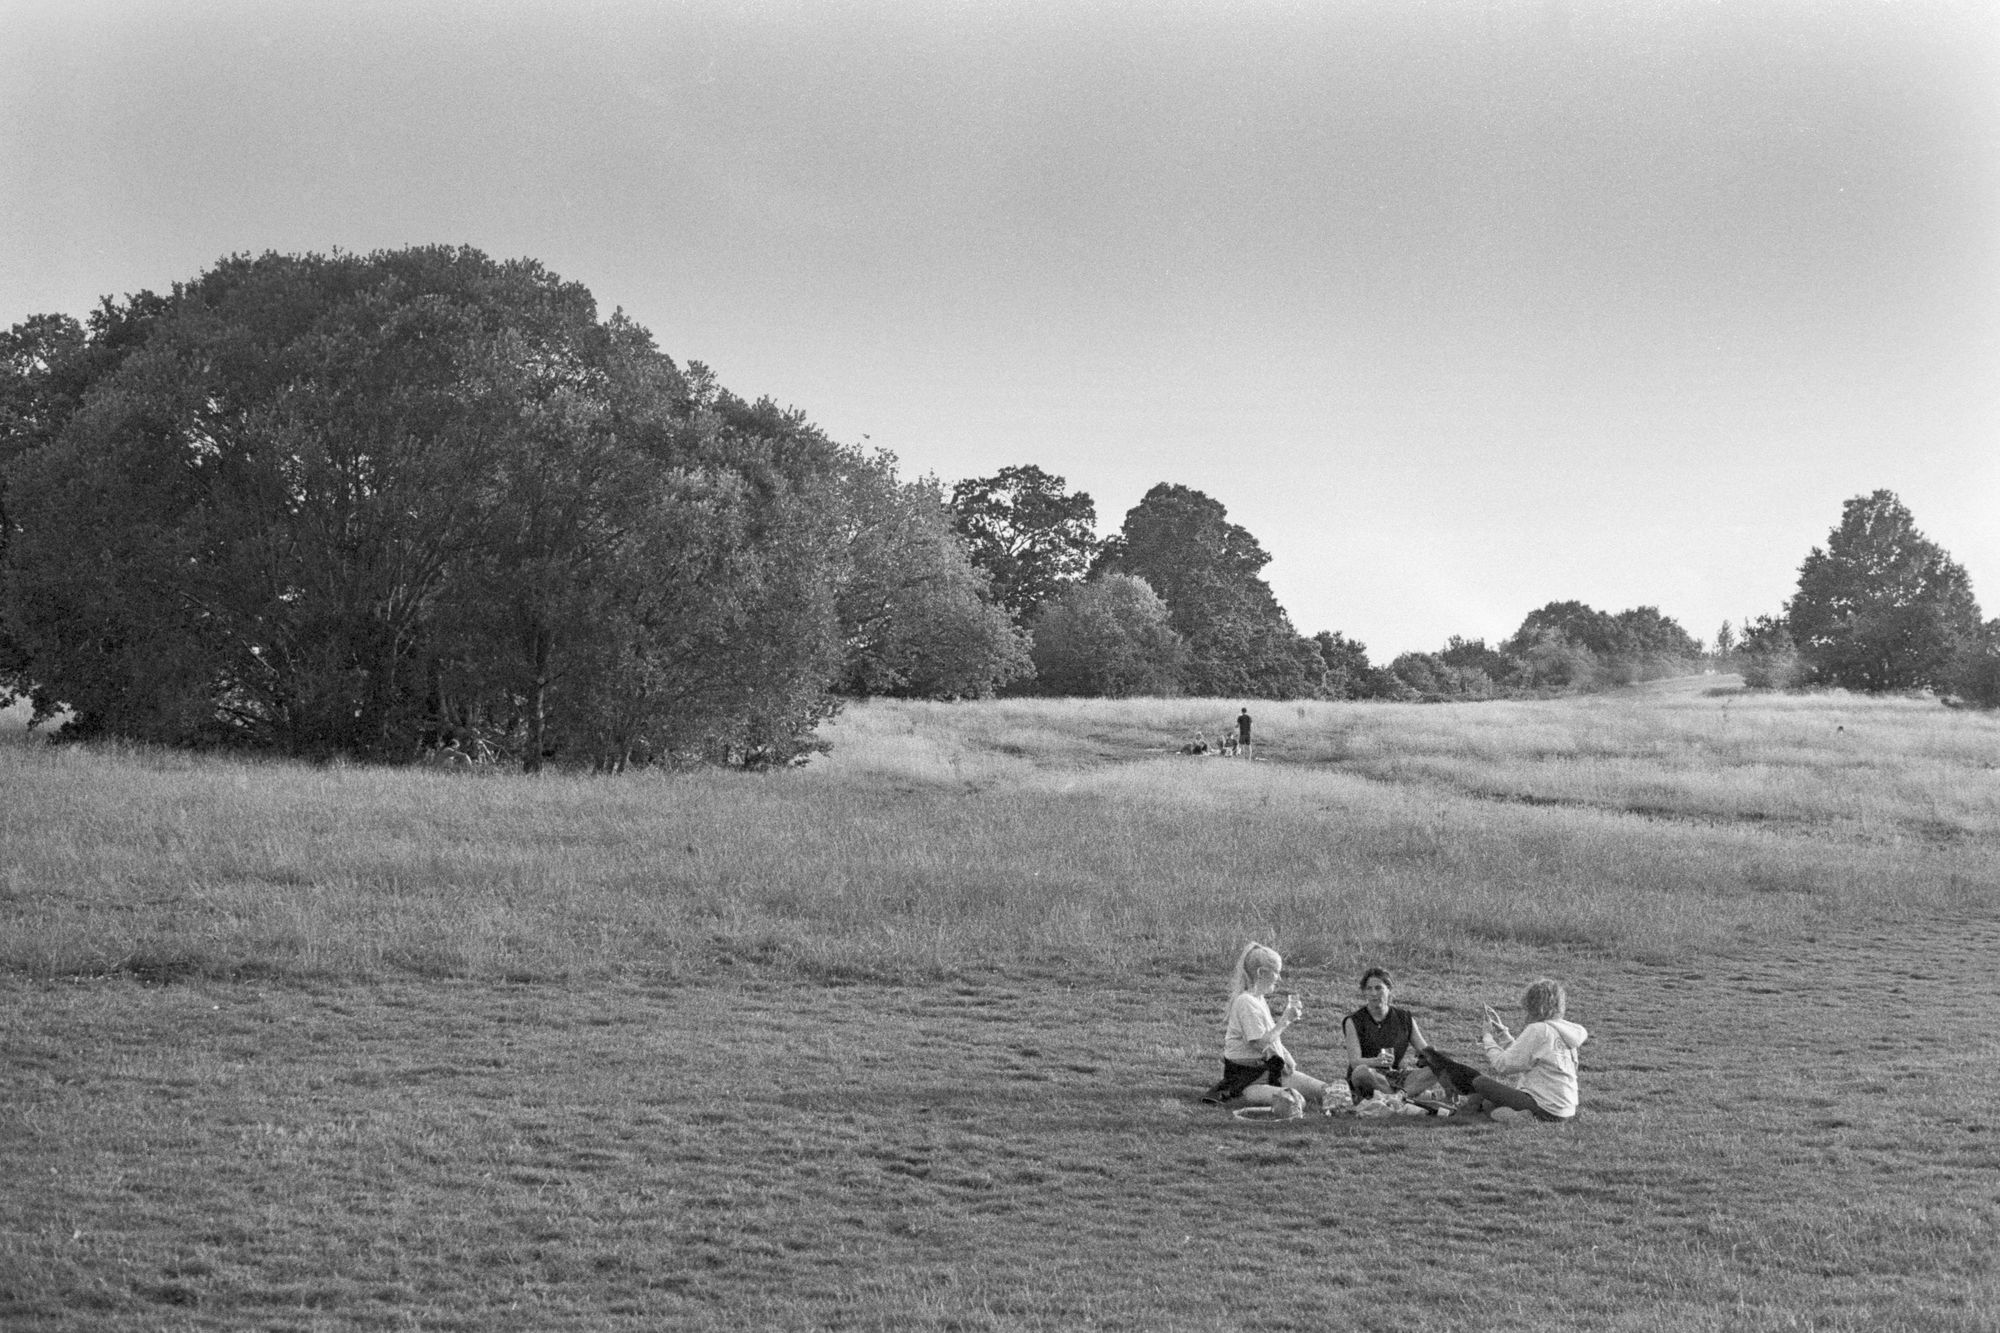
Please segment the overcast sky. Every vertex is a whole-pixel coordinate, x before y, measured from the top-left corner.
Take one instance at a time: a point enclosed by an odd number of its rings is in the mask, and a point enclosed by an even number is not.
[[[677,361],[703,360],[736,392],[799,407],[837,438],[894,450],[907,474],[954,480],[1033,462],[1093,495],[1106,533],[1154,482],[1208,492],[1275,557],[1266,574],[1300,630],[1342,629],[1376,656],[1510,633],[1534,606],[1572,597],[1609,611],[1652,604],[1706,640],[1721,620],[1777,610],[1848,497],[1888,487],[1968,570],[1988,616],[2000,615],[2000,5],[1941,0],[1261,3],[117,4],[0,2],[0,324],[192,277],[227,253],[465,243],[499,257],[532,256],[644,323]]]

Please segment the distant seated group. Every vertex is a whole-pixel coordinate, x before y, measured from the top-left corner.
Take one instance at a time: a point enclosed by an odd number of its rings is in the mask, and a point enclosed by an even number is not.
[[[1251,718],[1246,709],[1239,714],[1233,730],[1226,727],[1219,732],[1215,744],[1211,747],[1202,731],[1196,731],[1190,742],[1181,747],[1179,753],[1186,755],[1217,754],[1227,757],[1249,754],[1251,742]]]
[[[1517,1036],[1493,1008],[1485,1007],[1481,1043],[1486,1069],[1455,1060],[1430,1044],[1410,1010],[1392,1004],[1393,982],[1385,968],[1369,967],[1358,984],[1364,1002],[1342,1020],[1345,1050],[1345,1079],[1324,1081],[1302,1073],[1282,1037],[1303,1015],[1303,1003],[1296,991],[1288,997],[1275,1018],[1267,1000],[1282,975],[1283,960],[1275,950],[1252,941],[1237,960],[1225,1025],[1221,1079],[1202,1096],[1205,1103],[1271,1107],[1277,1114],[1296,1115],[1305,1111],[1428,1114],[1497,1121],[1568,1121],[1578,1108],[1577,1053],[1589,1033],[1566,1017],[1566,990],[1558,980],[1539,978],[1520,997],[1527,1024]]]

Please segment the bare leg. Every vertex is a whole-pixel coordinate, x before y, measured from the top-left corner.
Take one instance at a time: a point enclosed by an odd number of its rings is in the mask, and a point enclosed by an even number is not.
[[[1394,1090],[1386,1075],[1373,1066],[1358,1066],[1350,1073],[1350,1081],[1358,1086],[1356,1090],[1358,1100],[1378,1093],[1386,1094]]]
[[[1326,1099],[1333,1085],[1295,1071],[1285,1079],[1285,1087],[1298,1090],[1307,1099],[1309,1104],[1321,1110],[1329,1110]]]
[[[1286,1077],[1282,1086],[1299,1092],[1310,1104],[1323,1109],[1329,1085],[1315,1078],[1295,1071]],[[1242,1093],[1242,1099],[1247,1105],[1268,1106],[1272,1103],[1280,1089],[1266,1082],[1259,1082]]]

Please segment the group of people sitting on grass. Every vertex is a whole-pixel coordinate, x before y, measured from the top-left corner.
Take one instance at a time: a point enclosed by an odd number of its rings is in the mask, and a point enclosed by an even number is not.
[[[1226,728],[1219,732],[1216,743],[1211,747],[1203,731],[1196,731],[1190,742],[1180,747],[1179,754],[1190,755],[1215,753],[1225,757],[1250,757],[1252,720],[1246,708],[1240,712],[1233,730]]]
[[[1577,1053],[1589,1034],[1565,1016],[1567,994],[1561,982],[1541,977],[1528,986],[1520,999],[1528,1023],[1517,1036],[1495,1010],[1487,1006],[1481,1041],[1487,1069],[1483,1070],[1450,1057],[1429,1043],[1411,1011],[1392,1004],[1393,982],[1385,968],[1369,967],[1358,983],[1364,1002],[1341,1021],[1346,1050],[1345,1087],[1301,1073],[1282,1037],[1304,1014],[1299,994],[1290,994],[1275,1018],[1267,1000],[1282,975],[1283,962],[1276,950],[1252,941],[1237,961],[1225,1026],[1222,1078],[1202,1097],[1206,1103],[1272,1107],[1275,1114],[1297,1115],[1309,1106],[1328,1114],[1348,1108],[1364,1110],[1371,1101],[1420,1113],[1510,1120],[1568,1121],[1578,1108]]]

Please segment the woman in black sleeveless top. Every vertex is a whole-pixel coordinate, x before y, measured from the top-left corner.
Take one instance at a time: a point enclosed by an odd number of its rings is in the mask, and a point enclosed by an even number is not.
[[[1357,1104],[1379,1093],[1402,1092],[1413,1095],[1435,1084],[1436,1079],[1416,1058],[1430,1047],[1413,1015],[1406,1009],[1390,1005],[1393,983],[1387,970],[1373,966],[1363,974],[1359,986],[1367,1001],[1342,1021],[1347,1044],[1347,1078],[1351,1096]]]

